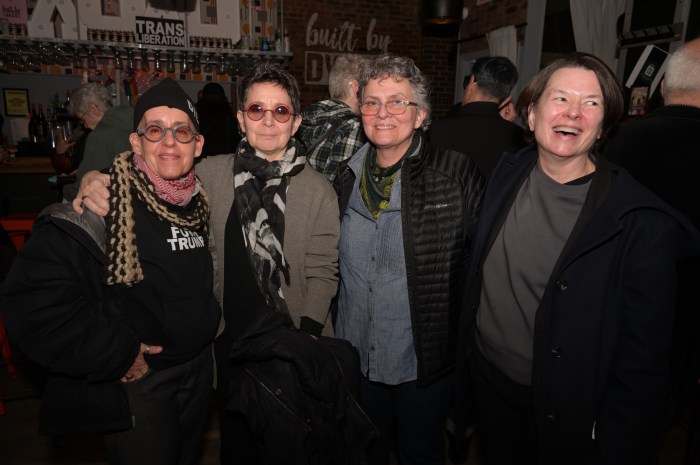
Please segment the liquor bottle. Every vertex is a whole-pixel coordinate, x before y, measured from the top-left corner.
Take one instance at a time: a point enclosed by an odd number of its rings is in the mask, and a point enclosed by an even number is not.
[[[60,99],[58,92],[55,92],[53,103],[53,110],[54,114],[60,113],[61,112],[63,108],[63,104],[61,100]]]
[[[40,141],[45,141],[48,130],[47,132],[47,121],[43,111],[43,106],[40,102],[39,104],[38,119],[36,128],[37,138]]]
[[[283,51],[286,52],[291,52],[291,46],[290,37],[288,33],[286,28],[284,29],[283,30],[283,37],[282,41]]]
[[[28,125],[28,136],[31,142],[37,142],[38,139],[37,134],[37,128],[38,118],[36,110],[36,106],[33,102],[31,105],[31,111],[29,120]]]
[[[55,149],[57,140],[58,133],[56,130],[57,113],[55,109],[49,106],[48,111],[48,119],[46,135],[48,145],[53,149]]]
[[[44,136],[49,143],[50,141],[50,134],[51,124],[53,117],[52,103],[50,101],[47,105],[47,109],[45,114],[44,125]]]
[[[280,27],[276,30],[275,37],[275,41],[274,45],[275,47],[275,51],[279,52],[283,52],[284,51],[283,42],[283,31]]]

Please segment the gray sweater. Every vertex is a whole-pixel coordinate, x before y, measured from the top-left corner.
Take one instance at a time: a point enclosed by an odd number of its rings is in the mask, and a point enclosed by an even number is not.
[[[528,179],[524,182],[484,263],[483,270],[483,285],[477,322],[478,326],[477,341],[479,348],[487,359],[512,380],[523,385],[531,385],[535,316],[555,264],[569,236],[580,213],[590,185],[590,180],[583,184],[561,184],[550,178],[542,171],[539,165],[535,165]]]

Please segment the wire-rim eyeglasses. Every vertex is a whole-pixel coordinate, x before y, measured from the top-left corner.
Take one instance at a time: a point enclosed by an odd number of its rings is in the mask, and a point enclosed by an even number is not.
[[[379,113],[381,107],[384,106],[387,112],[392,115],[399,115],[404,114],[409,106],[418,106],[417,103],[406,100],[394,100],[383,103],[371,100],[362,103],[360,106],[360,113],[364,116],[373,116]]]

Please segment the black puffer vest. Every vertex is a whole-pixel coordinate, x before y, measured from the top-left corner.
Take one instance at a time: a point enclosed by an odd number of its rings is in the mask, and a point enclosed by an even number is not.
[[[458,318],[464,289],[467,265],[470,255],[470,245],[480,206],[484,185],[483,177],[473,160],[464,154],[454,151],[431,148],[423,137],[420,152],[404,161],[401,172],[402,181],[401,190],[403,237],[414,343],[418,364],[418,386],[426,386],[450,372],[454,368]],[[341,222],[356,179],[346,160],[341,166],[334,185],[339,198]]]

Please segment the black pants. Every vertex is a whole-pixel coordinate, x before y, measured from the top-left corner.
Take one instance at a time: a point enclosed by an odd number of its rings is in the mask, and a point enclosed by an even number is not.
[[[445,463],[445,442],[443,433],[454,384],[454,375],[450,374],[426,387],[418,388],[416,381],[395,385],[372,382],[363,376],[360,384],[363,408],[379,431],[379,439],[370,447],[369,460],[370,465],[388,465],[393,437],[396,435],[396,449],[401,465],[441,465]]]
[[[111,465],[194,465],[199,462],[204,432],[211,399],[211,388],[213,380],[213,368],[211,347],[209,346],[193,359],[183,364],[163,370],[151,370],[138,380],[124,384],[128,397],[134,423],[133,428],[128,431],[104,435],[104,440],[107,458]]]
[[[253,434],[244,418],[234,415],[227,410],[227,405],[231,398],[230,389],[231,383],[236,381],[243,372],[244,367],[242,363],[235,364],[231,362],[230,357],[232,341],[223,335],[215,340],[215,353],[217,369],[217,396],[221,442],[220,455],[220,465],[258,465],[263,463],[259,442]]]
[[[487,465],[535,465],[537,461],[537,438],[535,426],[532,391],[530,387],[513,382],[487,360],[476,348],[475,353],[470,357],[469,366],[474,392],[474,405],[476,417],[476,429],[479,443]]]

